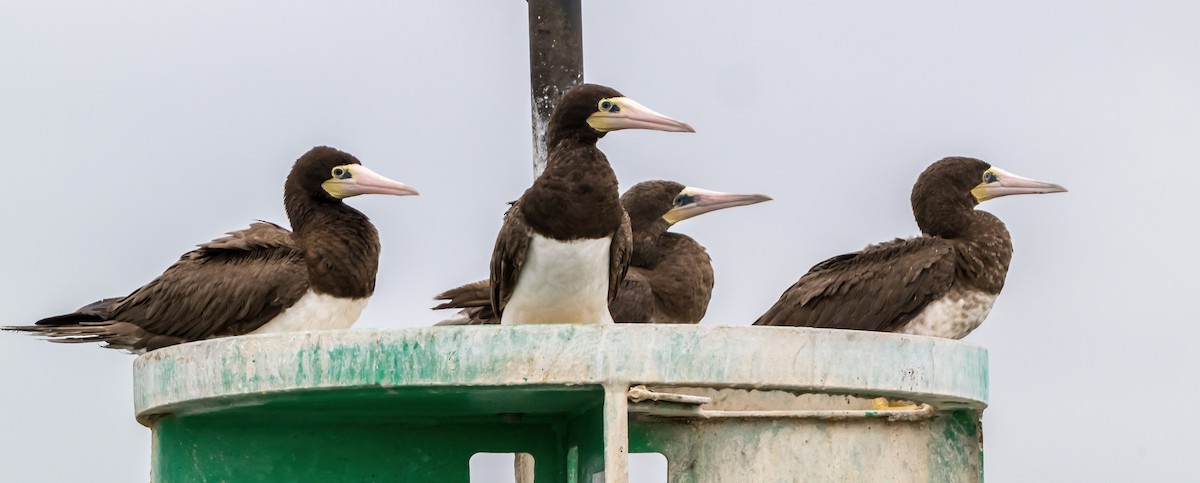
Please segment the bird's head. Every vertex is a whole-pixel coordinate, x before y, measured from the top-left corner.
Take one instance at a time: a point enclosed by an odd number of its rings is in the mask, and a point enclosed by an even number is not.
[[[551,116],[549,129],[551,138],[569,133],[577,133],[591,139],[602,137],[607,132],[625,129],[642,129],[675,132],[694,132],[693,128],[689,125],[656,112],[632,99],[609,87],[595,84],[582,84],[570,90],[560,99]]]
[[[1007,195],[1064,192],[1068,190],[1058,184],[1022,177],[1008,172],[977,159],[964,157],[947,157],[932,164],[920,175],[914,187],[912,196],[915,204],[917,197],[936,198],[951,196],[970,201],[972,205]]]
[[[943,235],[940,231],[953,232],[953,228],[941,227],[955,219],[954,214],[968,211],[981,202],[1008,195],[1065,192],[1066,188],[1058,184],[1021,177],[977,159],[964,157],[947,157],[932,164],[919,176],[912,190],[911,201],[918,223],[925,233]]]
[[[336,201],[363,194],[384,194],[402,196],[419,194],[416,190],[404,184],[378,174],[362,165],[358,159],[347,153],[330,147],[320,146],[312,149],[299,158],[294,165],[285,185],[285,191],[308,193],[312,198],[330,201]]]

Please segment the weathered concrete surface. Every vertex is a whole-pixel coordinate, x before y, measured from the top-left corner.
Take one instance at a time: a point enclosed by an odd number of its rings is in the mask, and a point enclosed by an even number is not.
[[[171,347],[142,356],[135,363],[135,408],[138,419],[155,430],[155,481],[192,481],[200,475],[226,481],[254,481],[254,477],[293,478],[319,474],[325,481],[359,481],[363,478],[421,478],[465,482],[467,460],[475,451],[535,453],[538,481],[625,482],[626,452],[661,452],[669,459],[671,482],[766,481],[978,481],[983,471],[979,418],[987,399],[987,351],[959,341],[887,334],[794,328],[631,325],[590,326],[548,325],[337,331],[226,338]],[[739,418],[736,412],[808,409],[865,409],[867,400],[849,395],[886,397],[929,403],[940,411],[934,418],[910,423],[867,419],[836,421],[803,419]],[[640,383],[657,390],[713,397],[707,409],[727,412],[722,418],[705,420],[627,414],[626,389]],[[408,455],[394,462],[378,460],[384,454]],[[243,467],[258,473],[243,477]],[[372,457],[356,463],[357,454]]]
[[[475,386],[599,383],[617,381],[654,385],[751,388],[896,397],[931,403],[938,407],[961,406],[983,409],[987,398],[987,351],[963,342],[915,336],[797,328],[640,325],[589,326],[549,325],[543,326],[436,327],[423,329],[326,331],[217,339],[167,348],[139,357],[135,363],[135,410],[139,418],[162,412],[176,411],[174,405],[208,405],[202,400],[285,391],[360,387]]]

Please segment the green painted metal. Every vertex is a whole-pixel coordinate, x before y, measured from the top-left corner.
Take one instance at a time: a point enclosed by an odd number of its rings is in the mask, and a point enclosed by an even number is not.
[[[346,482],[377,481],[468,481],[468,461],[475,452],[528,452],[535,456],[536,481],[565,481],[567,472],[565,448],[572,446],[599,447],[604,445],[598,431],[601,388],[594,386],[552,388],[476,388],[470,391],[443,391],[427,389],[387,391],[368,390],[326,391],[295,393],[278,398],[270,397],[218,411],[154,418],[154,480],[159,481],[210,481],[233,482],[298,481]],[[493,403],[498,407],[523,408],[533,401],[537,402],[538,409],[521,415],[478,410]]]
[[[671,482],[762,481],[867,481],[886,474],[888,481],[978,481],[983,471],[979,417],[986,404],[987,374],[986,350],[958,341],[874,333],[786,328],[681,326],[586,326],[554,325],[335,331],[238,337],[174,346],[139,357],[135,364],[135,409],[139,421],[154,429],[153,481],[468,481],[468,461],[475,452],[526,452],[534,454],[536,482],[625,482],[626,452],[662,452],[669,461]],[[727,411],[819,407],[832,401],[861,408],[865,400],[845,395],[814,403],[807,394],[886,396],[930,403],[942,412],[931,420],[915,422],[749,418],[698,419],[629,415],[624,391],[632,384],[652,385],[656,390],[715,395],[711,408]]]

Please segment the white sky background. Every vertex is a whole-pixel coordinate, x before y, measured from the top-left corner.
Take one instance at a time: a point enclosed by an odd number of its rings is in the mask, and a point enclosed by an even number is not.
[[[1197,288],[1195,162],[1200,156],[1200,9],[1195,2],[769,2],[585,1],[586,76],[697,127],[697,135],[620,131],[601,141],[625,188],[640,180],[666,178],[713,190],[770,194],[776,201],[688,220],[675,228],[704,243],[714,260],[718,284],[704,324],[748,325],[813,263],[873,242],[917,233],[908,202],[911,184],[926,165],[947,154],[978,157],[1017,174],[1062,183],[1070,194],[1004,198],[982,205],[1008,223],[1016,249],[1006,288],[987,322],[967,339],[991,350],[991,406],[985,414],[986,470],[989,481],[1169,481],[1194,475],[1197,425],[1185,412],[1197,399]],[[350,202],[373,218],[384,244],[376,295],[358,327],[424,327],[443,316],[428,310],[433,293],[484,276],[502,211],[531,182],[526,4],[515,0],[414,2],[6,2],[0,5],[0,158],[3,163],[0,324],[23,324],[129,291],[153,278],[190,247],[259,218],[283,223],[282,182],[293,160],[313,145],[327,144],[349,151],[374,170],[420,189],[420,198],[360,197]],[[62,346],[7,332],[0,335],[0,480],[30,482],[144,482],[149,468],[149,433],[132,419],[131,356],[93,346]]]

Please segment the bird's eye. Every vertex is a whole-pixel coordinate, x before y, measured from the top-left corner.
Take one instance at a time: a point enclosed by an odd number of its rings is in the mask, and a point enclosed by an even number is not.
[[[620,106],[614,102],[606,99],[599,102],[599,110],[603,111],[615,113],[620,111]]]
[[[991,171],[985,171],[983,175],[983,183],[988,184],[993,183],[998,181],[998,176]]]
[[[674,198],[673,203],[676,206],[684,206],[690,204],[694,202],[694,197],[683,193],[681,193]]]
[[[335,167],[332,171],[332,177],[339,179],[347,179],[351,177],[349,170],[341,167]]]

